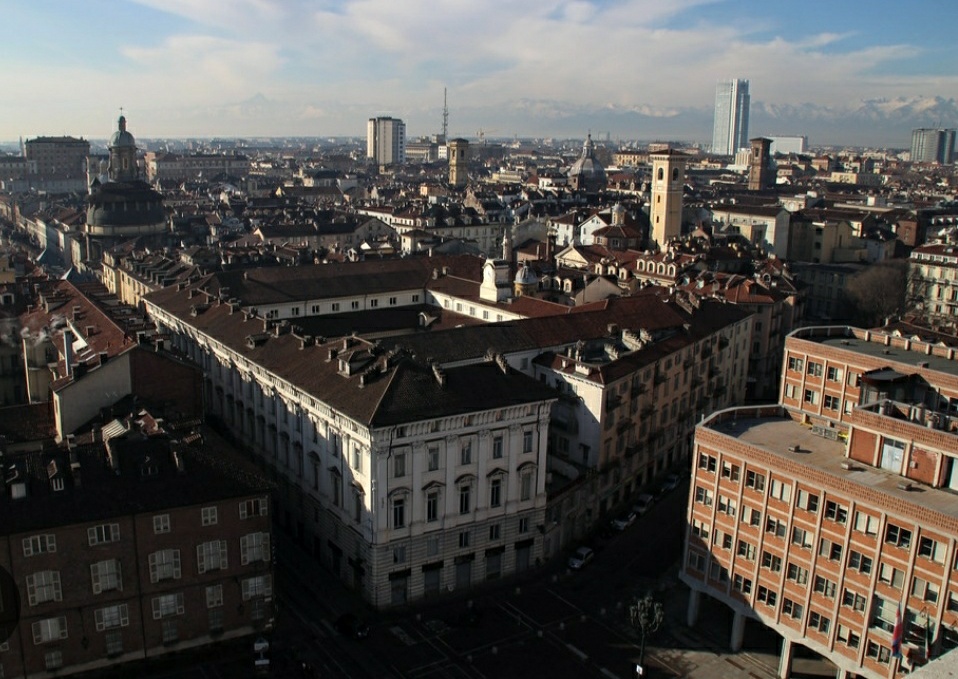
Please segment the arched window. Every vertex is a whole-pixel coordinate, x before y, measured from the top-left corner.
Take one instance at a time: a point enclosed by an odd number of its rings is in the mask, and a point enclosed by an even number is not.
[[[657,179],[661,181],[662,180],[664,179],[664,169],[660,167],[658,170]]]
[[[677,168],[673,168],[672,173],[672,181],[676,181],[678,178],[678,170]]]

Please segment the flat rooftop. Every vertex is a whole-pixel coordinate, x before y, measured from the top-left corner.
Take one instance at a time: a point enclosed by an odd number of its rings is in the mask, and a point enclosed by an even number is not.
[[[913,349],[906,349],[899,346],[885,346],[884,339],[887,335],[879,331],[871,331],[871,342],[855,336],[866,331],[846,326],[803,327],[793,332],[789,337],[863,355],[880,361],[897,362],[920,368],[919,364],[927,364],[928,369],[958,377],[958,360],[926,353],[924,340],[916,343],[920,346]],[[893,340],[900,343],[903,338],[898,336],[892,336]]]
[[[932,355],[916,350],[908,350],[898,347],[886,346],[881,342],[868,342],[852,337],[812,337],[801,338],[838,349],[851,351],[878,359],[904,363],[918,368],[920,363],[926,363],[929,369],[952,375],[958,375],[958,361],[950,360],[945,357]]]
[[[730,411],[726,411],[726,418],[713,424],[705,423],[707,428],[762,449],[779,457],[818,469],[832,476],[856,485],[875,489],[904,501],[916,504],[951,517],[958,518],[958,493],[947,489],[933,488],[911,481],[911,490],[902,489],[898,485],[908,480],[900,475],[845,458],[845,443],[841,440],[832,440],[813,433],[812,428],[801,424],[787,416],[734,419],[727,417]],[[842,463],[851,463],[851,469],[842,468]],[[796,446],[798,450],[789,450]]]

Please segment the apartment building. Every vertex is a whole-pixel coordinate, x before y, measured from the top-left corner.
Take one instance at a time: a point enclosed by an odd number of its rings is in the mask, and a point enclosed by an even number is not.
[[[370,118],[367,123],[367,158],[382,166],[406,163],[406,125],[400,118],[384,117]]]
[[[148,182],[179,182],[204,178],[209,180],[218,177],[228,180],[232,178],[244,178],[250,173],[250,158],[241,154],[220,154],[198,153],[184,154],[157,152],[145,153],[145,172]]]
[[[650,289],[638,295],[610,299],[588,311],[528,318],[524,320],[452,329],[388,340],[417,354],[427,353],[440,363],[459,364],[480,361],[489,346],[501,352],[509,364],[553,389],[558,401],[551,408],[548,430],[548,519],[544,528],[544,555],[551,558],[583,537],[604,516],[628,501],[657,478],[688,459],[693,424],[708,412],[742,402],[745,392],[752,318],[747,312],[721,302]]]
[[[696,429],[685,557],[680,577],[692,588],[688,620],[694,624],[704,595],[725,604],[730,609],[732,650],[740,649],[750,624],[771,627],[783,637],[781,677],[788,677],[798,644],[831,661],[841,677],[889,678],[958,646],[958,433],[958,357],[953,349],[889,333],[836,326],[798,329],[786,341],[780,404],[728,409],[706,419]],[[902,659],[893,654],[899,609],[902,622]]]
[[[240,276],[228,293],[246,298],[220,298],[210,278],[161,290],[144,298],[150,313],[172,340],[173,348],[202,366],[206,380],[206,399],[213,414],[225,423],[277,483],[283,523],[320,561],[376,607],[391,606],[528,569],[543,557],[541,532],[546,506],[546,446],[550,408],[556,397],[553,390],[511,368],[501,357],[491,356],[471,365],[441,365],[354,335],[334,340],[307,333],[285,320],[274,321],[264,298],[259,309],[268,319],[256,317],[247,303],[257,299],[254,273]],[[388,262],[385,268],[398,267],[391,278],[383,270],[377,284],[368,267],[353,269],[365,283],[344,271],[330,273],[299,285],[299,295],[319,289],[349,291],[368,300],[375,289],[392,282],[391,296],[406,306],[422,294],[431,274]],[[323,304],[323,316],[345,302],[339,300]],[[412,278],[418,278],[419,293],[406,294]],[[305,315],[296,322],[312,327]]]
[[[435,258],[224,272],[145,295],[145,303],[161,334],[204,371],[206,403],[277,482],[285,525],[331,569],[376,606],[389,606],[523,570],[560,549],[647,482],[687,456],[691,426],[704,411],[740,402],[744,390],[751,319],[748,314],[720,302],[670,298],[666,290],[596,304],[570,315],[569,307],[516,295],[507,262],[469,257]],[[557,509],[548,506],[557,488],[548,478],[576,480]],[[560,423],[553,408],[565,393]],[[662,413],[654,412],[657,398],[669,404]]]
[[[0,586],[0,611],[14,611],[14,596],[20,596],[20,618],[10,637],[0,644],[0,677],[57,676],[108,668],[270,629],[273,615],[269,485],[207,431],[193,428],[162,430],[153,419],[141,411],[136,420],[113,421],[98,440],[87,439],[75,447],[4,455],[4,475],[0,484],[0,565],[16,583],[17,593]]]
[[[28,174],[48,177],[85,178],[87,159],[90,153],[90,142],[84,139],[67,136],[58,136],[54,137],[38,137],[27,140],[24,144],[25,156],[28,167]]]
[[[958,245],[943,243],[921,245],[912,251],[909,261],[909,295],[914,302],[921,305],[923,315],[930,319],[935,319],[947,322],[955,322],[958,317]]]

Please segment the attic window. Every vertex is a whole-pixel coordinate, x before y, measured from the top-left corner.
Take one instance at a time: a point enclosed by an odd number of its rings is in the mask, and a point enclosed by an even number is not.
[[[53,491],[56,492],[63,491],[65,486],[64,483],[64,479],[61,477],[56,477],[51,480],[51,486]]]
[[[258,333],[247,336],[246,341],[248,348],[252,349],[264,344],[269,336],[269,333]]]
[[[15,483],[10,486],[11,498],[15,500],[25,498],[27,494],[26,489],[26,484],[22,482],[18,482],[20,483]]]
[[[158,466],[154,463],[150,457],[145,457],[140,466],[140,472],[141,478],[150,478],[158,475],[159,471]]]

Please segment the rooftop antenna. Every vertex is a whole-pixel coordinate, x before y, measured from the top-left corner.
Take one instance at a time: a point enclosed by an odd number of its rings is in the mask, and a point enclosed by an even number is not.
[[[444,87],[444,103],[442,119],[442,135],[444,140],[447,140],[448,136],[448,117],[447,94],[447,88]]]

